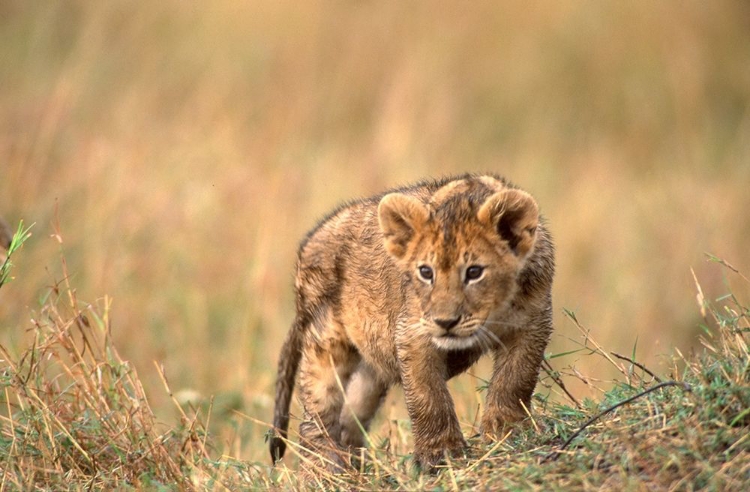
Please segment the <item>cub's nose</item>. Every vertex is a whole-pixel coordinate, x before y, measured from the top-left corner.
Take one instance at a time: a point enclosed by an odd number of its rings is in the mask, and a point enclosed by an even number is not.
[[[453,318],[434,318],[433,320],[435,324],[442,328],[446,330],[450,330],[456,326],[460,320],[460,316]]]

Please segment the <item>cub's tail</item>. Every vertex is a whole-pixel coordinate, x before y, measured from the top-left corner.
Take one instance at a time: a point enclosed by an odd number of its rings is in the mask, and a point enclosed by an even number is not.
[[[288,434],[289,418],[289,411],[297,370],[301,356],[303,335],[305,324],[303,320],[297,317],[294,322],[283,345],[279,359],[275,392],[275,403],[273,425],[273,434],[270,440],[269,447],[272,463],[275,463],[283,457],[286,449],[286,439]]]

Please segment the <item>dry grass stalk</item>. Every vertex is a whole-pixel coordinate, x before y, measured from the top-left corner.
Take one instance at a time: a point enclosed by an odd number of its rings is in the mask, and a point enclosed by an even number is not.
[[[104,297],[101,309],[79,302],[70,284],[66,265],[63,260],[63,280],[53,286],[49,297],[33,321],[34,340],[32,346],[16,358],[4,347],[0,347],[5,365],[2,376],[5,412],[1,435],[12,444],[3,448],[3,482],[25,488],[41,484],[48,486],[78,483],[96,487],[113,483],[140,483],[144,476],[155,482],[186,485],[185,462],[175,450],[179,442],[177,432],[171,430],[161,433],[135,369],[121,357],[109,340],[108,316],[111,299]]]

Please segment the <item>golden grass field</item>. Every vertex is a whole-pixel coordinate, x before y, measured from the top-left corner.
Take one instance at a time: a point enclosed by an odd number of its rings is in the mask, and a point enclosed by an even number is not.
[[[557,243],[557,274],[554,292],[556,331],[548,352],[558,354],[580,348],[581,334],[562,309],[571,310],[599,343],[666,372],[663,355],[676,347],[687,354],[701,332],[693,269],[707,297],[716,298],[731,289],[747,299],[749,285],[706,259],[707,251],[750,273],[750,4],[743,2],[479,2],[475,3],[381,2],[279,2],[189,4],[182,2],[0,2],[0,214],[12,225],[34,223],[32,237],[14,257],[13,280],[0,290],[0,344],[18,355],[30,344],[31,321],[52,287],[62,281],[61,252],[80,300],[102,307],[109,305],[113,342],[137,370],[153,409],[167,422],[177,417],[153,362],[163,365],[174,392],[215,398],[212,423],[234,457],[265,462],[264,427],[229,410],[270,422],[277,353],[293,316],[292,271],[298,239],[328,211],[342,201],[426,177],[469,171],[499,172],[536,196]],[[605,360],[579,352],[552,359],[554,368],[592,376],[589,387],[571,377],[568,384],[578,396],[596,395],[613,375]],[[471,422],[477,410],[476,379],[465,375],[453,384],[461,420]],[[386,404],[384,414],[405,419],[404,406]]]

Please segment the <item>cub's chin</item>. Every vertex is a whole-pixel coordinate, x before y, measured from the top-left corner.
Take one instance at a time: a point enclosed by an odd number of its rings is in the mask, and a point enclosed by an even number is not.
[[[436,347],[442,350],[448,351],[469,349],[477,345],[479,342],[478,331],[466,336],[462,336],[447,334],[440,336],[433,336],[432,340]]]

